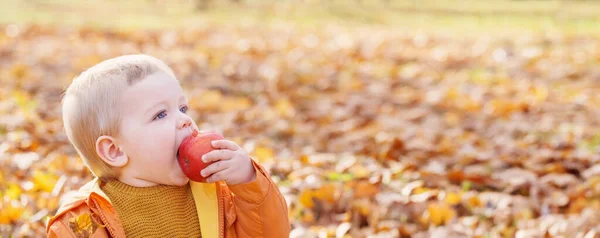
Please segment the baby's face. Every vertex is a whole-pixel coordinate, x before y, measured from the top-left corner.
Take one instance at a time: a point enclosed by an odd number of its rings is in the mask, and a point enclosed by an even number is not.
[[[129,158],[129,162],[122,170],[122,176],[127,176],[147,182],[147,186],[159,184],[174,185],[185,185],[189,180],[183,173],[178,164],[177,157],[177,149],[186,136],[190,135],[193,130],[197,130],[197,126],[187,114],[187,101],[177,80],[164,73],[160,72],[151,75],[124,90],[121,106],[123,116],[117,143]]]

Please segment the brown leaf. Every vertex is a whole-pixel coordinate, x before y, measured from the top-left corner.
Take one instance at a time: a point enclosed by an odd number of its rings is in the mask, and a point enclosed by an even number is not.
[[[367,181],[361,181],[357,183],[355,188],[354,189],[354,198],[374,197],[380,190],[379,186],[378,186]]]

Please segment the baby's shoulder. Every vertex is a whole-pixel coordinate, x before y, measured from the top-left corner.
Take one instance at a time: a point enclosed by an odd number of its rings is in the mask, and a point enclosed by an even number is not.
[[[48,235],[54,234],[58,237],[64,237],[68,234],[78,237],[96,233],[97,231],[102,232],[97,229],[99,228],[103,228],[102,224],[98,216],[92,212],[85,200],[78,200],[62,205],[54,216],[49,219],[47,226],[47,231]]]

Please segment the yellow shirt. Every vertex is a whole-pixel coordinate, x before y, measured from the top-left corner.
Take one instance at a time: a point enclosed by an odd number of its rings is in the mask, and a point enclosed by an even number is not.
[[[110,199],[115,209],[122,224],[127,237],[201,237],[201,234],[196,207],[189,184],[182,186],[176,186],[160,185],[149,187],[134,187],[123,183],[116,179],[108,182],[101,188]]]

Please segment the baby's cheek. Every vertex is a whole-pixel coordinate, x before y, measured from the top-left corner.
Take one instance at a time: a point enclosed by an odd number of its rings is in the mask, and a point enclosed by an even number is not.
[[[192,128],[197,131],[199,130],[199,129],[195,121],[192,120]]]

